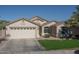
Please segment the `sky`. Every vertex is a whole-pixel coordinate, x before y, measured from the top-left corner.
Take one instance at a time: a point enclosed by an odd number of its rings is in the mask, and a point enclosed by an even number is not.
[[[14,20],[22,18],[26,18],[30,19],[34,16],[39,16],[47,20],[51,21],[55,20],[53,21],[64,21],[69,19],[74,11],[75,11],[75,7],[77,6],[71,5],[0,5],[0,19],[7,20],[11,20],[9,21]]]

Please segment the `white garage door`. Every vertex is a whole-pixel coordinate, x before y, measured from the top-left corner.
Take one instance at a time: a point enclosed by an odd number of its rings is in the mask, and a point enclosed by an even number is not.
[[[34,27],[11,27],[11,29],[9,33],[10,34],[10,38],[15,39],[19,39],[32,38],[36,38],[36,28]]]

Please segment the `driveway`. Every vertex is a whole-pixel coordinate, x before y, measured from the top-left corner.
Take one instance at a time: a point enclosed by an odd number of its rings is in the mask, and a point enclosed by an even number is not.
[[[11,40],[3,41],[0,45],[0,54],[74,54],[74,51],[76,50],[57,50],[45,51],[41,45],[40,47],[40,45],[36,39],[13,39]]]
[[[12,40],[8,40],[0,44],[0,53],[5,54],[9,54],[7,53],[11,54],[24,53],[22,54],[26,53],[29,53],[35,51],[42,51],[42,47],[40,45],[37,40],[33,39],[10,39]]]

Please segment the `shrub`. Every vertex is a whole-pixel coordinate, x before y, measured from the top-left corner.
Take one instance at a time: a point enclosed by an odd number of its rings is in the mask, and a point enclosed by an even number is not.
[[[50,37],[51,36],[47,33],[43,36],[46,38]]]

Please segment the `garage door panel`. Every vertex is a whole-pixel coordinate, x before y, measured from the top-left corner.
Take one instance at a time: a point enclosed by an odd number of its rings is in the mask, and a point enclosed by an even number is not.
[[[20,38],[18,39],[25,38],[36,38],[36,37],[35,33],[36,34],[35,30],[11,30],[10,33],[10,38]]]

